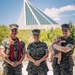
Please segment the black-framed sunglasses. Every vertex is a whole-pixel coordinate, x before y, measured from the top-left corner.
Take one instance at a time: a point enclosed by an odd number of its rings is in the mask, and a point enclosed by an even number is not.
[[[62,31],[67,32],[69,30],[65,29],[62,29]]]
[[[16,29],[11,29],[12,32],[16,32],[18,30]]]

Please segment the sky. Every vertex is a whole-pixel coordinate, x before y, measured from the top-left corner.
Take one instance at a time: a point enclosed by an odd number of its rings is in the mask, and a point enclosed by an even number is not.
[[[74,25],[75,23],[75,0],[29,0],[31,3],[37,7],[46,14],[54,20],[59,24],[67,23],[71,21]],[[18,20],[22,10],[24,0],[0,0],[0,25],[4,25],[2,24],[7,25],[8,25],[12,23],[17,23]]]

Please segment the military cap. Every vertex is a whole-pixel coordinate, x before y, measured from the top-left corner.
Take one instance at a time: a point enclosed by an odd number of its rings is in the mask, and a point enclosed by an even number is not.
[[[40,30],[39,29],[36,29],[32,30],[33,35],[40,35]]]
[[[19,26],[16,24],[10,24],[9,26],[11,30],[14,29],[18,29]]]
[[[63,29],[70,29],[70,25],[68,24],[62,24],[61,27]]]

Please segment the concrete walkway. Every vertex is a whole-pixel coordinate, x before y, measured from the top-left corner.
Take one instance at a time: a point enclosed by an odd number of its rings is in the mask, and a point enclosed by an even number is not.
[[[52,64],[53,63],[47,62],[49,68],[48,75],[53,75]],[[24,62],[23,70],[21,71],[23,71],[23,75],[27,75],[26,67],[27,67],[28,62]],[[74,65],[73,75],[75,75],[75,67]]]
[[[23,64],[23,68],[22,71],[23,75],[28,75],[26,69],[28,62],[29,61],[25,61]],[[53,75],[52,64],[53,63],[47,62],[49,68],[48,75]],[[74,65],[73,71],[73,75],[75,75],[75,67]],[[2,70],[2,63],[0,63],[0,70]]]

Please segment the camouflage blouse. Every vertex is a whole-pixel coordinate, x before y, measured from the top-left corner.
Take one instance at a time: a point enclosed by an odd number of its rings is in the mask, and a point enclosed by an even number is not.
[[[30,43],[27,48],[27,53],[35,60],[39,60],[48,52],[48,48],[46,44],[47,43],[41,42],[32,42],[34,43]],[[47,72],[48,71],[48,67],[47,66],[46,61],[41,62],[40,66],[35,66],[34,63],[33,64],[30,60],[27,67],[27,71],[35,71],[33,70],[37,71],[41,71],[40,70]]]
[[[10,42],[9,38],[7,38],[2,41],[2,46],[1,44],[0,48],[2,48],[7,55],[9,59],[10,51]],[[18,53],[18,48],[19,50],[18,44],[18,40],[16,39],[12,39],[12,44],[14,48],[14,61],[17,61]],[[21,46],[22,50],[25,50],[25,43],[24,42],[20,40],[21,42]],[[22,54],[21,55],[22,57]]]

